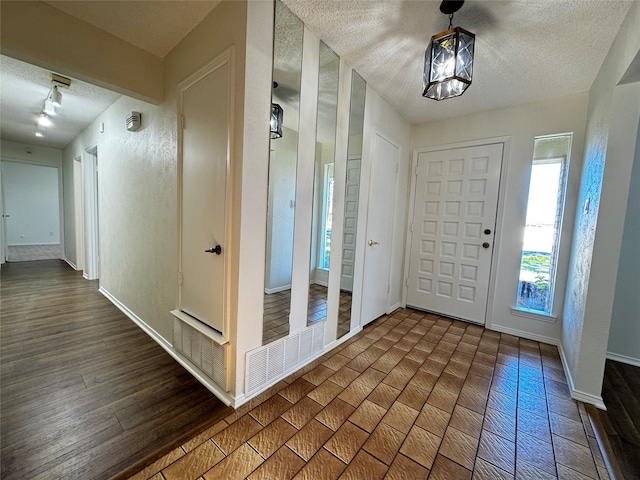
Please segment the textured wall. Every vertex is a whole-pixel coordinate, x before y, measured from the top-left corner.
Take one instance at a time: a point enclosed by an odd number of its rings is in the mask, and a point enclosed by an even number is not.
[[[609,257],[611,248],[617,248],[604,240],[604,234],[622,230],[624,215],[616,215],[606,219],[607,226],[599,225],[604,217],[599,213],[603,186],[613,192],[624,190],[624,203],[611,205],[614,210],[624,211],[626,204],[626,187],[606,182],[608,168],[615,169],[615,163],[607,164],[607,149],[612,118],[615,86],[628,67],[640,48],[640,3],[634,2],[618,34],[610,52],[606,58],[589,92],[589,109],[585,145],[584,164],[576,218],[574,240],[565,305],[562,338],[562,345],[566,358],[569,376],[575,390],[598,399],[600,394],[610,319],[610,308],[614,294],[615,274],[611,282],[604,280],[611,275],[611,265],[606,263],[600,272],[594,265],[594,259]],[[596,245],[597,229],[602,229],[603,241]],[[585,215],[582,208],[589,199],[589,213]],[[619,252],[613,255],[616,270]],[[612,195],[612,202],[618,202],[616,195]],[[631,159],[620,159],[630,164]]]

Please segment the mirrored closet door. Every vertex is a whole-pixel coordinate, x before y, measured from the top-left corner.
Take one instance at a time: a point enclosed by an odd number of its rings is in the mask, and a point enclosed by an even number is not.
[[[267,207],[267,222],[263,335],[263,344],[269,343],[277,339],[288,335],[293,257],[294,222],[296,190],[296,175],[298,156],[299,111],[301,82],[303,35],[304,25],[281,1],[275,1],[273,78],[271,136]]]

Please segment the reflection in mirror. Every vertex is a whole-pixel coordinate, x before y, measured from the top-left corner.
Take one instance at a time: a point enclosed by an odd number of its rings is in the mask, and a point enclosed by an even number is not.
[[[308,325],[324,320],[326,316],[327,293],[332,224],[335,144],[336,135],[339,67],[339,57],[324,42],[320,42],[318,100],[314,186],[312,234],[311,245],[309,300],[308,309]]]
[[[337,338],[341,337],[350,331],[350,323],[352,311],[352,302],[353,280],[357,240],[358,201],[359,197],[362,149],[366,84],[360,75],[352,70],[348,142],[348,152],[344,208],[343,243],[342,260]]]
[[[278,104],[282,110],[282,136],[271,140],[268,183],[264,310],[263,329],[263,345],[288,335],[293,253],[295,194],[299,114],[300,88],[302,60],[303,24],[281,1],[275,1],[273,82],[272,104]]]

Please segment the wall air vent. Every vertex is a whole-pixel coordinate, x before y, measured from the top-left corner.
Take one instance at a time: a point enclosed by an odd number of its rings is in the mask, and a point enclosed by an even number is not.
[[[141,113],[139,112],[133,111],[127,116],[126,121],[126,127],[128,131],[136,131],[140,128],[141,124]]]

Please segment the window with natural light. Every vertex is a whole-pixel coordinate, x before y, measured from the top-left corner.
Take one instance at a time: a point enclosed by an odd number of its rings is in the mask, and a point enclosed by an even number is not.
[[[551,315],[552,311],[555,280],[565,195],[569,156],[572,134],[536,137],[534,147],[534,155],[531,172],[519,279],[516,308],[544,315]]]
[[[328,270],[330,264],[329,260],[331,243],[332,219],[333,192],[334,178],[334,163],[326,164],[324,170],[324,182],[323,215],[322,247],[320,253],[320,268]]]

